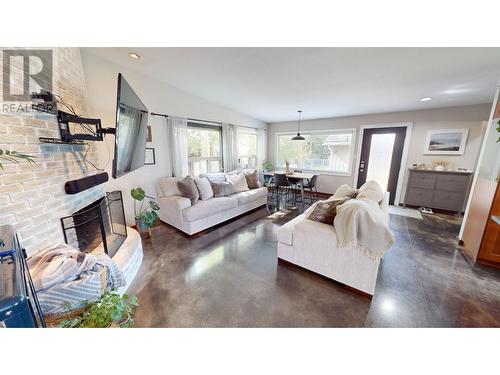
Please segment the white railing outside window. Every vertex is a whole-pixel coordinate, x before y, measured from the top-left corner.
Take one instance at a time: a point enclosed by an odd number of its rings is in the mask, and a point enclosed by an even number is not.
[[[340,129],[338,130],[314,131],[302,131],[301,134],[306,139],[302,141],[292,140],[294,133],[277,133],[276,137],[277,155],[276,166],[280,168],[284,167],[286,159],[290,164],[290,168],[295,169],[316,172],[320,172],[344,175],[351,175],[352,169],[355,134],[355,129]]]
[[[238,148],[238,163],[241,168],[248,169],[253,169],[257,168],[257,133],[255,129],[243,128],[238,129],[237,143],[238,142],[237,150]]]
[[[223,168],[222,155],[222,143],[221,136],[222,134],[221,127],[194,123],[188,123],[188,171],[190,176],[197,176],[202,173],[220,172]]]

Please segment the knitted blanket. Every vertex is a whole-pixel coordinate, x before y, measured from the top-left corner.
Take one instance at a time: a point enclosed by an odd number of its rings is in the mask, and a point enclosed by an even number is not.
[[[45,315],[57,314],[76,309],[82,306],[84,302],[98,299],[101,295],[101,279],[100,274],[104,266],[107,268],[107,288],[116,289],[127,284],[122,272],[108,255],[83,253],[66,244],[59,244],[41,251],[28,259],[27,262],[40,305]]]
[[[393,235],[389,228],[388,216],[380,207],[378,203],[368,199],[352,199],[337,207],[337,214],[334,220],[334,224],[337,236],[339,248],[350,248],[359,247],[368,256],[373,259],[380,259],[384,254],[393,244],[395,240]]]

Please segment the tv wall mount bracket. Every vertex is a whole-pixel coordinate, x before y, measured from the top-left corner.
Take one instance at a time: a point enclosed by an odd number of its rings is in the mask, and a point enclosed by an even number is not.
[[[40,137],[39,140],[44,143],[69,144],[83,144],[87,141],[103,141],[104,137],[104,134],[116,134],[116,130],[113,128],[102,128],[101,121],[100,119],[83,117],[73,114],[58,110],[57,113],[57,117],[60,135],[60,138],[52,138]],[[82,131],[74,130],[72,133],[71,129],[81,129]],[[85,128],[86,132],[82,132]]]

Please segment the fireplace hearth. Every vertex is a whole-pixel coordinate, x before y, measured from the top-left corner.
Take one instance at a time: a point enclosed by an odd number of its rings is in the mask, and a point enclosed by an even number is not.
[[[81,251],[86,253],[94,251],[98,247],[102,246],[105,253],[112,258],[125,240],[127,236],[127,229],[125,219],[122,195],[121,191],[114,191],[108,193],[103,197],[69,216],[61,218],[61,222],[66,243]]]

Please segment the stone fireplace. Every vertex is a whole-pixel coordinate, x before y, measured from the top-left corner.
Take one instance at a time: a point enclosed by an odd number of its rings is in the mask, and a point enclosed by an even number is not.
[[[116,193],[104,194],[105,185],[99,185],[73,195],[67,194],[63,186],[66,182],[99,173],[101,167],[95,142],[78,145],[41,143],[40,137],[58,138],[60,134],[56,116],[44,115],[29,113],[0,113],[0,149],[28,154],[35,159],[36,165],[23,160],[19,163],[3,163],[3,167],[0,171],[0,225],[12,225],[19,236],[21,244],[29,256],[50,246],[66,241],[82,251],[91,251],[97,246],[106,246],[107,251],[115,263],[124,273],[127,283],[119,292],[123,292],[132,281],[142,262],[142,243],[139,234],[131,228],[126,228],[123,216],[123,206],[116,201]],[[87,102],[87,91],[84,72],[79,48],[53,48],[53,92],[57,94],[81,116],[96,117],[91,112]],[[65,219],[73,228],[67,231],[61,229],[61,217]],[[0,66],[4,56],[0,52]]]
[[[121,191],[113,191],[100,198],[69,216],[61,218],[61,221],[65,242],[77,249],[83,252],[91,252],[102,246],[104,252],[111,257],[114,256],[127,237],[127,229],[126,225]]]
[[[99,198],[104,196],[104,187],[100,185],[75,195],[67,195],[64,189],[65,182],[92,175],[99,172],[84,160],[92,161],[96,166],[100,167],[95,145],[91,141],[86,145],[66,145],[44,144],[39,141],[39,137],[59,137],[58,122],[55,116],[40,115],[36,113],[0,113],[0,149],[8,150],[28,154],[35,158],[36,165],[22,160],[20,164],[4,162],[0,175],[0,225],[8,224],[13,225],[20,238],[22,244],[29,256],[44,248],[64,241],[60,218],[71,214]],[[54,65],[53,70],[53,91],[61,96],[65,102],[72,106],[79,115],[92,117],[87,102],[87,92],[79,48],[53,48]],[[4,56],[0,52],[0,60]]]

